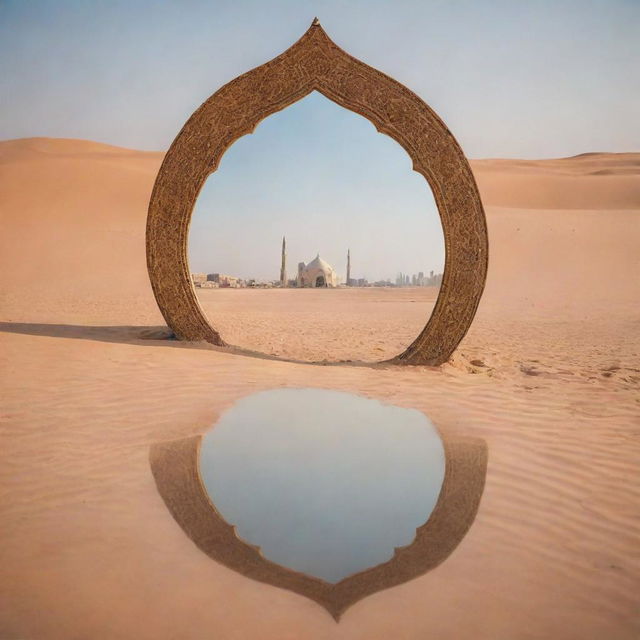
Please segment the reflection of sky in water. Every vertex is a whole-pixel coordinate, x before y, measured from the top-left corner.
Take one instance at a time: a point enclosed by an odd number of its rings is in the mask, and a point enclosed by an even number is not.
[[[278,389],[247,396],[221,417],[215,428],[203,438],[200,461],[202,478],[212,500],[226,521],[237,526],[238,535],[250,543],[260,546],[265,557],[282,565],[332,582],[390,559],[395,547],[412,543],[416,528],[426,521],[436,502],[444,477],[444,451],[440,438],[428,418],[419,411],[387,405],[348,393],[314,389]]]

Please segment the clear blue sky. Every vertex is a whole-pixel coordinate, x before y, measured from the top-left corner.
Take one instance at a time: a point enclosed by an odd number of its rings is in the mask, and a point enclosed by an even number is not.
[[[426,100],[446,122],[469,157],[558,157],[590,151],[640,151],[640,0],[247,0],[21,0],[0,0],[0,139],[36,136],[83,138],[145,150],[165,150],[190,114],[223,83],[279,54],[303,34],[316,14],[333,40],[356,57],[396,78]],[[261,123],[255,134],[241,139],[226,153],[219,171],[208,180],[194,212],[190,241],[191,270],[277,279],[281,235],[288,236],[289,276],[294,276],[297,261],[310,261],[318,251],[344,276],[347,247],[353,251],[353,277],[394,278],[397,272],[442,271],[444,253],[441,229],[431,194],[422,177],[412,172],[406,153],[363,119],[341,109],[316,94]]]
[[[277,55],[295,41],[317,15],[333,40],[356,57],[396,78],[423,97],[443,118],[470,157],[554,157],[592,151],[640,150],[640,0],[195,0],[0,0],[0,139],[33,136],[76,137],[147,150],[166,149],[188,115],[222,84]]]

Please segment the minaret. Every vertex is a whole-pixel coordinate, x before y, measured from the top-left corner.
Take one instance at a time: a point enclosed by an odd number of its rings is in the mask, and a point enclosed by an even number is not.
[[[350,249],[348,249],[347,258],[347,265],[346,282],[346,286],[350,286],[351,279],[350,275],[351,271],[350,258]]]
[[[287,287],[286,262],[286,240],[283,235],[282,245],[281,262],[280,279],[281,287]]]

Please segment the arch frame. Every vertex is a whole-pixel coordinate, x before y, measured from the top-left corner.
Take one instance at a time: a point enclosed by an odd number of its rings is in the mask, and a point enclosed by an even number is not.
[[[198,301],[190,276],[187,251],[190,220],[199,193],[209,175],[216,170],[224,153],[239,138],[253,131],[262,120],[316,91],[339,105],[368,119],[378,131],[391,137],[403,147],[412,160],[414,170],[424,176],[432,190],[442,224],[445,246],[445,263],[442,283],[434,309],[423,330],[403,353],[388,361],[392,363],[437,366],[447,361],[469,329],[476,312],[485,284],[488,265],[488,239],[485,214],[472,170],[457,141],[440,118],[420,97],[392,78],[349,55],[331,40],[316,19],[302,37],[281,55],[225,84],[200,106],[187,121],[167,152],[156,179],[149,204],[146,235],[147,266],[154,295],[165,320],[178,339],[226,346],[218,331],[210,324]]]

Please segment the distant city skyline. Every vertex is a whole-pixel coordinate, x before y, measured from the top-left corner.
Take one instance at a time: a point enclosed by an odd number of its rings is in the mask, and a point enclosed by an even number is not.
[[[192,275],[202,274],[209,276],[216,274],[222,274],[231,276],[247,282],[252,281],[266,283],[276,283],[291,282],[296,280],[298,263],[306,261],[300,260],[292,263],[287,260],[284,273],[287,278],[283,279],[282,261],[277,277],[260,277],[253,275],[247,275],[244,271],[240,273],[232,270],[219,269],[215,270],[209,269],[190,269]],[[385,281],[395,285],[400,284],[404,287],[404,283],[399,283],[399,277],[411,279],[421,275],[425,277],[432,276],[442,276],[444,265],[441,266],[439,271],[433,269],[427,270],[421,269],[406,273],[399,271],[393,274],[373,279],[358,274],[349,276],[349,257],[345,258],[344,273],[334,264],[330,264],[335,269],[339,284],[348,284],[349,279],[356,281],[361,280],[365,280],[370,283]],[[322,254],[319,251],[316,255],[324,259]],[[308,257],[307,263],[310,261],[316,256]]]

